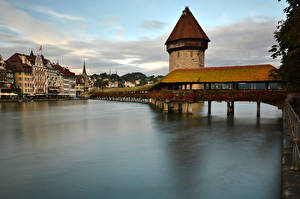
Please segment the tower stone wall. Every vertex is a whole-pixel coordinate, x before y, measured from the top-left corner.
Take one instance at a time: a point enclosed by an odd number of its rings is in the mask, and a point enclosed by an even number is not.
[[[170,72],[177,69],[188,68],[195,68],[204,67],[204,51],[195,49],[187,49],[183,50],[179,50],[170,52],[169,57],[169,70]]]

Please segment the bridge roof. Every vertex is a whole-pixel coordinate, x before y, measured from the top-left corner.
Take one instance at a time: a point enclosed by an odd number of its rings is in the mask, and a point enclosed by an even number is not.
[[[180,69],[173,71],[163,78],[159,83],[181,83],[204,82],[202,83],[209,82],[219,83],[234,82],[256,82],[275,81],[279,81],[269,76],[270,72],[274,69],[276,69],[274,66],[267,64],[263,65],[256,65],[234,66],[212,67],[195,68],[187,69]]]

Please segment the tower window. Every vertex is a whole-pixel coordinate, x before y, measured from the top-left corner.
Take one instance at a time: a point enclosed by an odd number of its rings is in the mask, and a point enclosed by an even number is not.
[[[191,51],[190,53],[190,57],[193,57],[193,52]]]
[[[177,57],[180,57],[180,52],[177,52]]]

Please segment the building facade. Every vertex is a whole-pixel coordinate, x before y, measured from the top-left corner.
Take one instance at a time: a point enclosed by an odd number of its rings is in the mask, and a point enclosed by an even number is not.
[[[84,77],[81,75],[76,75],[76,96],[79,96],[83,94],[85,90],[84,91],[85,85]]]
[[[13,71],[14,75],[14,81],[17,92],[20,92],[20,94],[27,95],[32,95],[34,92],[34,84],[32,70],[32,64],[26,55],[17,53],[16,53],[10,57],[7,61],[7,69]]]
[[[6,82],[6,64],[1,55],[0,56],[0,94],[2,90],[5,86]]]
[[[57,63],[58,64],[54,64],[53,66],[59,73],[60,74],[58,79],[60,90],[60,95],[64,95],[74,97],[76,96],[76,80],[75,73],[72,72],[67,68],[61,66]]]
[[[46,72],[47,78],[46,76],[47,84],[47,94],[50,95],[55,95],[59,94],[60,90],[60,82],[61,77],[59,72],[54,68],[52,63],[49,60],[45,59],[43,61],[46,68]]]
[[[32,70],[34,82],[34,93],[35,95],[42,94],[47,94],[48,89],[47,80],[47,71],[45,66],[44,65],[42,55],[37,55],[35,59],[34,63],[32,63]]]

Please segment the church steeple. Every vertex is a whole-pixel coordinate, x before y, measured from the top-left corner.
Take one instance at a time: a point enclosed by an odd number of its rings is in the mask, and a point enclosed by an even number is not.
[[[85,61],[84,59],[83,70],[82,75],[87,76],[88,76],[86,72]]]

